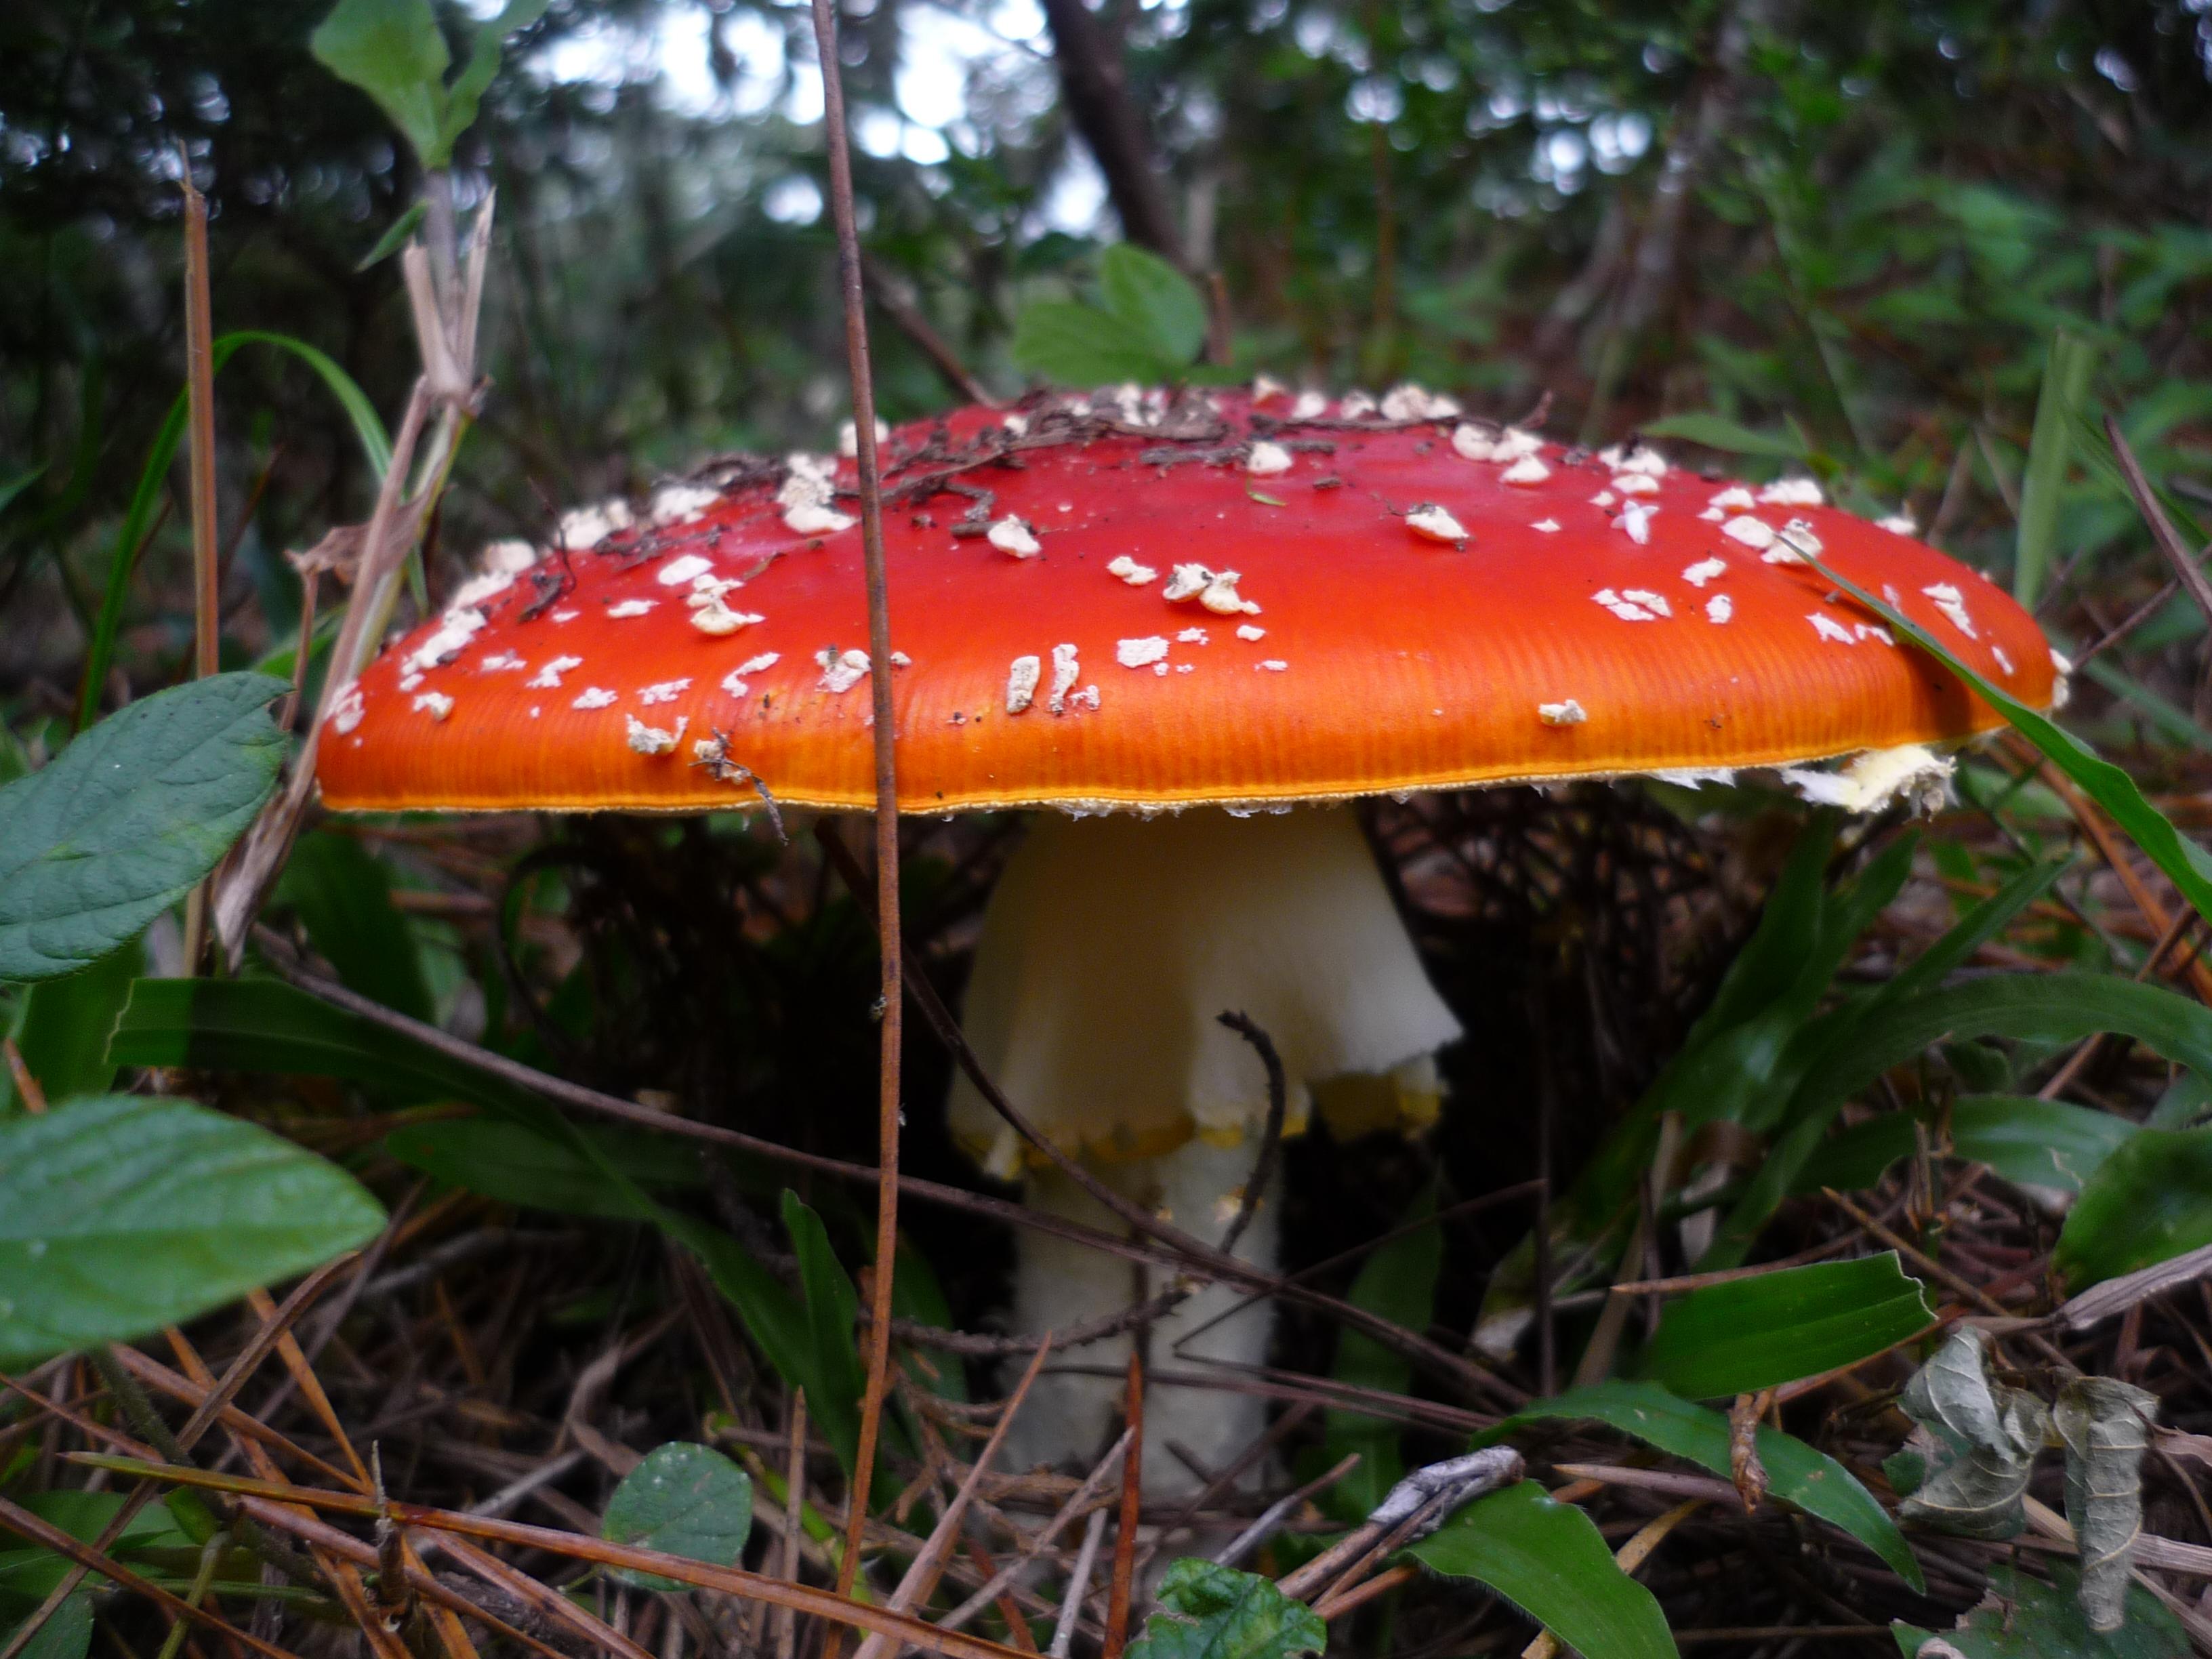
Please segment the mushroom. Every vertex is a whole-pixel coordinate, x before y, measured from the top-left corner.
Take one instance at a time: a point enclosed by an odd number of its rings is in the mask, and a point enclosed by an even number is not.
[[[1753,490],[1671,469],[1650,449],[1590,453],[1457,416],[1443,398],[1392,418],[1365,400],[1273,418],[1238,396],[1035,398],[1018,419],[977,409],[892,437],[884,476],[902,811],[1042,808],[988,904],[963,1018],[982,1064],[1022,1112],[1114,1188],[1215,1242],[1244,1206],[1269,1094],[1260,1060],[1217,1016],[1241,1012],[1270,1036],[1286,1072],[1288,1133],[1349,1101],[1340,1133],[1425,1122],[1441,1095],[1434,1056],[1460,1030],[1428,982],[1346,802],[1376,793],[1643,775],[1691,782],[1766,768],[1809,797],[1858,811],[1942,793],[1950,747],[2002,723],[1999,715],[1827,583],[1813,557],[1887,599],[2024,702],[2045,707],[2061,686],[2036,624],[1995,586],[1908,536],[1824,505],[1809,479]],[[805,456],[751,469],[679,522],[629,523],[523,571],[505,561],[386,653],[336,702],[319,762],[323,799],[334,809],[698,811],[750,805],[759,787],[786,805],[863,811],[873,804],[860,538],[849,526],[850,466]],[[1159,1284],[1042,1232],[1019,1241],[1012,1322],[1030,1333],[1117,1312]],[[1022,1464],[1093,1452],[1111,1428],[1122,1334],[1037,1382],[1009,1453]],[[1262,1404],[1247,1394],[1163,1386],[1147,1413],[1146,1487],[1187,1493],[1196,1480],[1169,1443],[1218,1468],[1256,1433]],[[1152,1350],[1172,1368],[1263,1361],[1269,1314],[1223,1286],[1201,1289],[1151,1328]],[[951,1099],[951,1125],[990,1173],[1025,1182],[1032,1206],[1109,1225],[1096,1200],[1024,1150],[963,1079]],[[1276,1257],[1276,1194],[1261,1191],[1237,1248],[1262,1267]],[[1024,530],[1019,557],[985,531],[1012,522]]]

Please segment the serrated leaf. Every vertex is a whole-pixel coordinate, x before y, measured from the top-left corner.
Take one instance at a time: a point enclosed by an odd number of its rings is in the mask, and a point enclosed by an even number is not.
[[[2121,1627],[2130,1577],[2130,1559],[2142,1520],[2141,1464],[2160,1403],[2154,1395],[2118,1379],[2092,1376],[2074,1378],[2062,1389],[2051,1418],[2065,1453],[2066,1513],[2080,1547],[2081,1569],[2078,1601],[2090,1629],[2105,1633]]]
[[[2076,1601],[2077,1572],[2062,1561],[2049,1565],[2052,1582],[2046,1584],[2008,1565],[1993,1565],[1984,1601],[1960,1619],[1957,1629],[1939,1634],[1898,1621],[1891,1626],[1905,1659],[1938,1659],[1946,1648],[1959,1659],[2179,1659],[2191,1650],[2186,1632],[2177,1619],[2146,1587],[2129,1586],[2124,1626],[2107,1635],[2089,1628]]]
[[[1206,305],[1194,285],[1171,264],[1144,248],[1125,242],[1108,246],[1102,258],[1100,287],[1106,310],[1123,323],[1157,357],[1177,369],[1196,358],[1204,343],[1206,325]]]
[[[1948,1116],[1952,1156],[1988,1164],[2008,1182],[2076,1193],[2108,1158],[2137,1133],[2137,1126],[2114,1114],[2039,1097],[1996,1095],[1962,1097],[1953,1103]],[[1914,1153],[1916,1115],[1898,1110],[1882,1113],[1828,1139],[1800,1173],[1792,1190],[1809,1194],[1827,1186],[1847,1191],[1873,1185],[1893,1162]]]
[[[1407,1553],[1436,1573],[1479,1581],[1517,1607],[1585,1659],[1675,1659],[1678,1650],[1658,1603],[1647,1589],[1622,1571],[1595,1526],[1580,1509],[1556,1503],[1538,1484],[1524,1480],[1463,1508],[1432,1535],[1411,1546]]]
[[[607,1503],[600,1534],[612,1543],[653,1550],[722,1568],[736,1566],[742,1557],[752,1522],[752,1486],[749,1476],[722,1454],[700,1443],[674,1442],[655,1448],[621,1481]],[[611,1568],[610,1576],[636,1588],[674,1592],[691,1588],[682,1582],[634,1569]]]
[[[1717,414],[1693,411],[1671,416],[1644,424],[1639,429],[1642,435],[1678,439],[1726,453],[1748,454],[1789,459],[1803,459],[1809,451],[1802,434],[1783,434],[1763,433]]]
[[[43,1115],[0,1121],[0,1366],[18,1366],[96,1343],[131,1339],[188,1319],[246,1291],[313,1268],[373,1237],[385,1223],[379,1203],[344,1170],[266,1130],[182,1099],[109,1096],[79,1100]]]
[[[1160,1610],[1151,1616],[1143,1634],[1126,1650],[1130,1659],[1294,1659],[1294,1656],[1320,1653],[1327,1646],[1328,1628],[1309,1607],[1286,1595],[1269,1578],[1187,1557],[1170,1565],[1156,1596]]]
[[[1085,389],[1123,381],[1154,382],[1172,375],[1177,365],[1160,356],[1151,342],[1122,319],[1098,307],[1071,301],[1038,301],[1024,307],[1018,317],[1012,345],[1012,360],[1024,370],[1053,384]]]
[[[2165,1130],[2145,1127],[2109,1157],[2087,1183],[2065,1219],[2052,1258],[2070,1293],[2212,1243],[2212,1128]]]
[[[1597,1421],[1727,1479],[1731,1475],[1729,1418],[1650,1383],[1615,1381],[1573,1390],[1524,1408],[1482,1435],[1480,1443],[1493,1443],[1529,1423],[1545,1419]],[[1769,1494],[1834,1525],[1864,1544],[1917,1590],[1923,1587],[1921,1571],[1903,1535],[1881,1504],[1843,1465],[1796,1437],[1775,1428],[1759,1427],[1755,1445],[1770,1481]]]
[[[1917,1425],[1905,1451],[1919,1463],[1918,1484],[1905,1498],[1899,1513],[1944,1531],[1975,1538],[2002,1539],[2017,1535],[2024,1524],[2024,1493],[2049,1426],[2049,1413],[2039,1399],[1996,1381],[1989,1372],[1986,1334],[1970,1327],[1959,1327],[1911,1378],[1899,1400],[1900,1409]]]
[[[1637,1364],[1641,1375],[1688,1399],[1729,1396],[1828,1371],[1883,1351],[1926,1328],[1934,1317],[1918,1283],[1904,1273],[1895,1251],[1868,1258],[1771,1271],[1695,1290],[1669,1306]]]
[[[287,741],[263,711],[286,690],[283,683],[257,673],[231,673],[190,682],[136,702],[78,737],[46,769],[0,787],[0,980],[41,980],[76,971],[106,956],[138,933],[206,874],[248,824],[273,786]]]
[[[401,131],[426,167],[442,167],[451,147],[442,140],[447,100],[443,77],[450,62],[449,52],[428,0],[341,0],[310,36],[309,46],[315,58],[334,74],[368,94]]]

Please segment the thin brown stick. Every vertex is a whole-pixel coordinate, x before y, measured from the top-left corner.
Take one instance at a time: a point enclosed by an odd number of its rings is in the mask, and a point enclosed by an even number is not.
[[[856,1580],[889,1371],[892,1295],[896,1256],[903,995],[899,882],[899,846],[893,673],[876,424],[863,282],[836,17],[831,0],[812,0],[812,16],[825,102],[824,129],[852,395],[870,639],[881,1009],[879,1034],[878,1217],[864,1388],[854,1464],[848,1492],[846,1546],[836,1588],[848,1596]],[[833,1629],[824,1646],[824,1659],[838,1659],[842,1632]]]
[[[43,1089],[37,1079],[30,1072],[13,1036],[0,1037],[0,1054],[4,1054],[5,1062],[17,1097],[28,1115],[42,1115],[49,1109]]]
[[[1138,1523],[1140,1516],[1144,1438],[1145,1372],[1142,1346],[1133,1347],[1127,1362],[1125,1415],[1131,1443],[1123,1463],[1121,1491],[1106,1628],[1102,1651],[1103,1659],[1120,1659],[1127,1636]]]
[[[1120,1458],[1127,1455],[1133,1443],[1132,1432],[1127,1430],[1047,1523],[1029,1540],[1022,1553],[1004,1566],[969,1599],[939,1623],[941,1629],[958,1629],[1011,1587],[1023,1571],[1054,1542],[1062,1530],[1097,1498]],[[1093,1512],[1103,1515],[1103,1508]]]
[[[188,460],[195,619],[193,678],[206,678],[219,672],[221,626],[216,514],[211,306],[205,200],[192,183],[189,157],[180,157],[184,242],[184,299],[188,422]],[[204,879],[187,896],[184,931],[184,959],[187,974],[197,972],[204,946],[210,887]]]

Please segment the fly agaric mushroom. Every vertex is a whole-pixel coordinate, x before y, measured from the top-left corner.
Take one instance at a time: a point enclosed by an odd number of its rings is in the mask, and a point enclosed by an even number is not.
[[[1345,802],[1382,793],[1643,775],[1692,781],[1771,768],[1810,798],[1861,811],[1942,788],[1946,749],[2002,722],[1995,712],[1826,582],[1808,554],[1887,599],[2024,702],[2047,706],[2060,683],[2036,624],[1999,589],[1904,532],[1827,507],[1808,479],[1752,488],[1671,469],[1651,450],[1567,451],[1407,387],[1387,400],[1181,396],[1127,389],[1093,398],[1037,398],[1014,416],[975,409],[892,434],[884,479],[902,811],[1045,808],[988,905],[963,1014],[975,1048],[1012,1103],[1115,1188],[1212,1241],[1239,1211],[1268,1096],[1261,1064],[1216,1016],[1241,1011],[1272,1036],[1286,1067],[1291,1132],[1346,1079],[1365,1114],[1345,1130],[1431,1116],[1440,1093],[1432,1057],[1460,1029],[1433,992]],[[524,568],[507,552],[337,699],[320,741],[319,783],[331,808],[685,811],[748,806],[757,787],[787,805],[852,810],[872,805],[864,591],[848,465],[806,455],[694,478],[647,510],[574,514],[556,551]],[[1120,1310],[1147,1291],[1125,1265],[1042,1235],[1021,1241],[1014,1320],[1030,1333]],[[1189,1490],[1170,1442],[1218,1467],[1256,1432],[1261,1403],[1249,1395],[1164,1389],[1148,1412],[1147,1486]],[[1041,1379],[1015,1431],[1018,1463],[1091,1452],[1110,1428],[1115,1384],[1075,1373]],[[1267,1316],[1220,1286],[1195,1295],[1152,1328],[1154,1350],[1185,1362],[1264,1359]],[[994,1175],[1027,1177],[1030,1203],[1097,1223],[1100,1206],[1053,1169],[1025,1169],[1020,1145],[963,1080],[951,1103],[953,1127]],[[1270,1193],[1238,1247],[1265,1266],[1276,1249]]]

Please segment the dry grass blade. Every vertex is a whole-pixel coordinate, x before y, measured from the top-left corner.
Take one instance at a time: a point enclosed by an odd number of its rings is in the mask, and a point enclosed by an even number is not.
[[[206,201],[192,183],[190,156],[180,154],[185,263],[185,322],[188,419],[188,454],[194,603],[194,677],[205,678],[219,672],[221,625],[217,540],[212,312],[210,286]],[[197,971],[204,947],[209,887],[204,880],[189,893],[185,909],[184,961],[187,973]]]
[[[1103,1649],[1103,1659],[1120,1659],[1127,1638],[1130,1614],[1137,1529],[1141,1510],[1146,1373],[1142,1345],[1133,1350],[1127,1362],[1124,1413],[1132,1446],[1122,1464],[1122,1483],[1106,1629]]]
[[[1133,1431],[1126,1430],[1047,1523],[1029,1540],[1022,1553],[991,1577],[982,1587],[939,1623],[939,1629],[958,1629],[1009,1589],[1023,1571],[1057,1539],[1069,1523],[1096,1501],[1121,1458],[1127,1455],[1133,1443]],[[1093,1513],[1103,1515],[1103,1508]]]
[[[70,1454],[69,1462],[198,1489],[237,1494],[255,1513],[254,1502],[302,1505],[371,1521],[388,1516],[398,1524],[430,1533],[532,1548],[606,1567],[623,1568],[822,1617],[852,1628],[877,1632],[951,1659],[1017,1659],[1018,1650],[825,1591],[737,1568],[720,1568],[686,1558],[556,1529],[398,1501],[385,1504],[352,1493],[275,1485],[251,1478],[89,1454]]]

